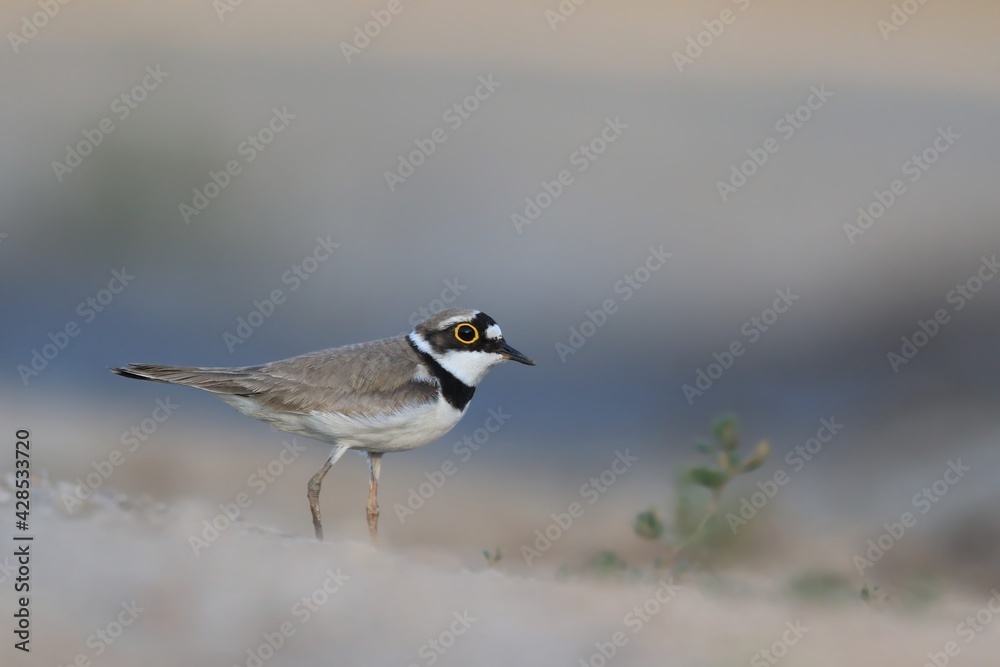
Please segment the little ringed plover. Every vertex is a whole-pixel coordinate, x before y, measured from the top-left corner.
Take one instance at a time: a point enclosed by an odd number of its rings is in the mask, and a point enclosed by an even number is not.
[[[147,364],[131,364],[110,370],[125,377],[191,386],[215,394],[244,414],[268,422],[276,428],[333,445],[332,452],[322,468],[309,480],[307,492],[316,538],[323,540],[319,496],[323,477],[348,449],[367,453],[370,470],[370,487],[367,514],[371,542],[376,545],[378,518],[377,488],[382,454],[425,446],[449,432],[465,413],[477,386],[492,367],[508,359],[532,366],[534,362],[507,344],[495,319],[477,310],[447,309],[418,324],[409,334],[314,352],[261,365],[242,367],[183,367]]]

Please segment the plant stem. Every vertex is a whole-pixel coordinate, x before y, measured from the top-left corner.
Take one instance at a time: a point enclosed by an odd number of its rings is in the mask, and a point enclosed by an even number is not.
[[[721,489],[712,491],[712,500],[705,510],[703,517],[693,532],[687,538],[683,540],[679,546],[674,549],[673,558],[676,559],[682,552],[701,538],[710,520],[716,515],[718,506],[721,496]]]

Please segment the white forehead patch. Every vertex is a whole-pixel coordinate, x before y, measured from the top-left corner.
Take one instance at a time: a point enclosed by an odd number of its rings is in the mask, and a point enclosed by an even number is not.
[[[467,315],[463,314],[448,319],[441,322],[439,326],[442,330],[447,328],[451,325],[457,324],[463,322],[467,322],[472,318]]]
[[[502,339],[502,333],[500,327],[494,323],[487,328],[485,332],[485,336],[490,339],[497,340]]]

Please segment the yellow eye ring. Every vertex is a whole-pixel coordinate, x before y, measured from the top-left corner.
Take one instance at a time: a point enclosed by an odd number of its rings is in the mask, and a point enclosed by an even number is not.
[[[460,342],[467,345],[470,345],[476,342],[479,338],[479,332],[476,327],[468,323],[462,323],[455,327],[454,332],[455,338]],[[466,334],[466,337],[463,337],[462,333]],[[468,330],[472,330],[470,335]]]

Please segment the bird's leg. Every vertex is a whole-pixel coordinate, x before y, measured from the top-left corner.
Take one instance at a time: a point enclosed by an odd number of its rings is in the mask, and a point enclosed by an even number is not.
[[[319,542],[323,540],[323,532],[321,522],[319,499],[319,494],[323,478],[333,465],[329,458],[324,465],[310,480],[308,484],[307,492],[316,538]]]
[[[316,538],[321,541],[323,540],[323,534],[320,511],[319,496],[323,479],[327,473],[348,448],[337,445],[332,452],[324,465],[310,480],[307,487],[307,496],[309,501]]]
[[[369,452],[370,478],[370,489],[369,498],[367,506],[367,515],[371,544],[378,547],[378,540],[377,536],[378,526],[379,509],[377,501],[377,491],[380,472],[382,453]]]

